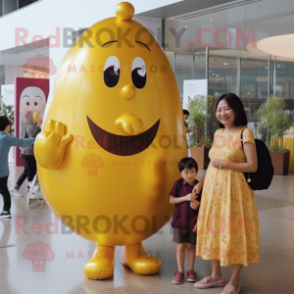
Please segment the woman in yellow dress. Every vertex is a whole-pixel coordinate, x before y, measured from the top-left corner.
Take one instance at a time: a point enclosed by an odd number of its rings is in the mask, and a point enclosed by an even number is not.
[[[198,217],[197,232],[197,244],[196,255],[212,262],[212,274],[193,285],[200,289],[225,286],[221,294],[237,294],[241,291],[239,277],[242,267],[252,263],[259,262],[259,223],[254,192],[247,183],[243,173],[254,173],[257,169],[257,157],[254,137],[252,131],[246,127],[247,119],[242,102],[235,94],[229,93],[220,97],[216,103],[214,111],[220,127],[215,133],[213,146],[209,154],[211,162],[206,173],[202,196],[202,201]],[[232,272],[230,280],[227,284],[222,280],[221,267],[232,265]],[[241,133],[243,129],[243,147],[241,143]]]

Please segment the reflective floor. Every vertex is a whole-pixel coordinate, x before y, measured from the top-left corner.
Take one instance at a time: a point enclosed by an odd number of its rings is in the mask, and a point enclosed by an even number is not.
[[[54,217],[47,205],[32,204],[28,207],[26,197],[12,197],[12,208],[11,212],[13,216],[11,220],[0,220],[0,293],[31,294],[54,294],[113,293],[150,293],[154,294],[159,293],[221,293],[221,289],[217,288],[205,290],[196,290],[191,283],[186,282],[181,285],[174,285],[171,281],[177,268],[175,256],[176,245],[172,241],[172,236],[169,225],[165,226],[162,234],[156,234],[144,242],[145,249],[151,253],[160,256],[163,265],[158,275],[150,276],[139,276],[120,265],[118,257],[121,247],[116,247],[115,273],[112,279],[104,281],[87,280],[83,274],[83,268],[94,249],[95,245],[74,234],[62,234],[60,223],[56,226],[57,230],[52,234],[45,233],[45,227],[53,232],[53,224],[49,229],[50,222],[54,222]],[[241,277],[242,294],[294,294],[294,288],[294,193],[294,174],[287,176],[275,176],[271,188],[266,191],[257,192],[256,197],[260,221],[261,243],[261,262],[243,269]],[[44,263],[34,264],[30,258],[28,245],[37,243],[35,242],[40,241],[51,246],[51,254]],[[195,268],[200,279],[210,273],[210,263],[197,258]],[[11,167],[10,186],[23,169]],[[230,268],[223,268],[224,279],[228,279],[230,274]],[[31,225],[36,222],[41,223],[31,230]],[[5,245],[10,245],[13,247],[1,248]],[[1,196],[0,203],[2,208],[3,201]],[[199,178],[204,174],[200,171]],[[18,222],[16,216],[20,216]],[[23,226],[17,225],[23,222]]]

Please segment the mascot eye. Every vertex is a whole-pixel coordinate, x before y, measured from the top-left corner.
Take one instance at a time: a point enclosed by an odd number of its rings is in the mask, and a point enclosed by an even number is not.
[[[118,58],[114,56],[110,56],[107,60],[104,67],[104,81],[107,87],[114,87],[118,84],[120,75],[120,64]]]
[[[138,57],[134,59],[132,65],[132,81],[135,87],[139,89],[141,89],[145,87],[147,77],[146,70],[146,66],[144,60],[141,58]]]

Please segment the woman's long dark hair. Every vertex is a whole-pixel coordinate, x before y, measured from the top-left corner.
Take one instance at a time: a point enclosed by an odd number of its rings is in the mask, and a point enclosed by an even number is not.
[[[248,120],[247,122],[247,117],[241,99],[236,95],[232,93],[228,93],[223,95],[219,98],[215,104],[214,109],[214,113],[216,114],[217,109],[218,105],[221,100],[225,100],[233,111],[235,115],[234,127],[235,126],[247,126]],[[218,125],[220,128],[224,128],[224,125],[218,121]]]

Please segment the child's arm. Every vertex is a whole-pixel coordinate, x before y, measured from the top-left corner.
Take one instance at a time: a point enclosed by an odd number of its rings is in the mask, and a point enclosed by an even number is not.
[[[189,193],[188,195],[181,197],[175,197],[170,195],[170,198],[169,203],[172,204],[176,204],[181,203],[187,201],[192,201],[198,198],[198,197],[199,196],[194,193]]]
[[[23,147],[27,147],[33,145],[34,141],[34,139],[32,138],[19,138],[12,136],[9,135],[9,142],[11,146]]]

